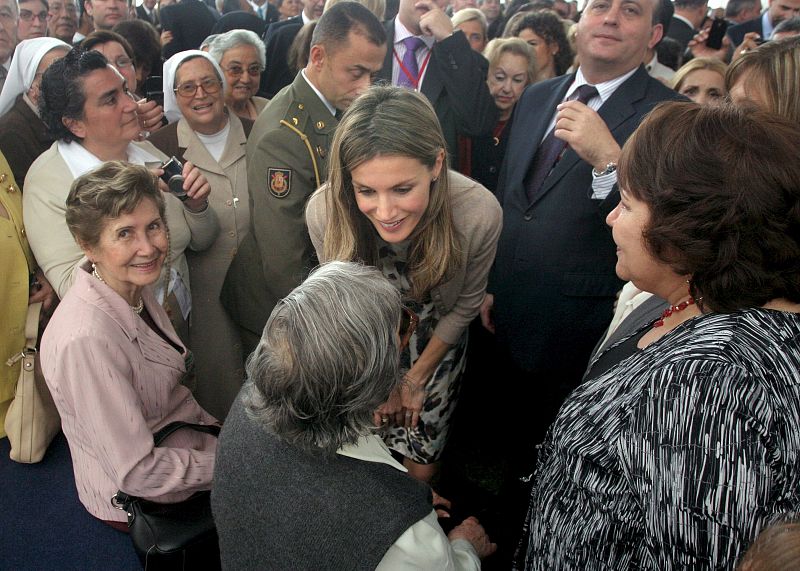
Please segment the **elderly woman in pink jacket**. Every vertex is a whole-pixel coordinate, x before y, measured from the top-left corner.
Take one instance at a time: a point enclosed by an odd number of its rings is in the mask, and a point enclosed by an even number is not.
[[[181,381],[190,371],[191,358],[150,287],[159,278],[169,250],[169,231],[166,224],[164,199],[153,173],[144,167],[111,161],[75,180],[66,201],[67,225],[86,257],[77,268],[74,283],[56,311],[42,339],[41,354],[44,375],[62,419],[62,426],[70,447],[79,499],[91,514],[117,528],[125,528],[126,513],[113,507],[109,499],[118,491],[168,504],[185,500],[196,491],[210,490],[217,439],[203,433],[185,429],[175,432],[159,448],[154,446],[153,433],[175,420],[209,425],[218,421],[200,407]]]

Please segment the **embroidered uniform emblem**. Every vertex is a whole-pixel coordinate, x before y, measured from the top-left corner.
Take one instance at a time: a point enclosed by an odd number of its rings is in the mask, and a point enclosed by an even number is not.
[[[268,185],[270,193],[277,198],[284,198],[289,194],[291,187],[291,177],[292,173],[291,169],[279,168],[268,168]]]

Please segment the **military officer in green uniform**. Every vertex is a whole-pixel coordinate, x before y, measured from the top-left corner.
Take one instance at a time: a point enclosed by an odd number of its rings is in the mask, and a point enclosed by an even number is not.
[[[386,33],[380,22],[368,9],[354,2],[345,2],[332,7],[320,18],[313,33],[308,63],[291,84],[279,92],[261,113],[255,123],[247,143],[248,184],[250,193],[251,219],[250,233],[243,240],[228,272],[222,292],[222,301],[239,327],[246,356],[254,349],[270,314],[276,303],[302,281],[317,263],[304,219],[304,210],[308,197],[327,179],[327,155],[340,114],[345,111],[356,97],[370,86],[373,76],[381,69],[386,51]]]

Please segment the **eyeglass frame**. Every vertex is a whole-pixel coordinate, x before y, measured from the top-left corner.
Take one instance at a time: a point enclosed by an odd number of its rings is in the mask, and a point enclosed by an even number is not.
[[[28,22],[33,22],[34,19],[36,19],[41,23],[46,23],[49,15],[49,11],[42,11],[38,13],[25,9],[20,9],[18,14],[18,18],[23,21]]]
[[[195,97],[197,95],[198,89],[202,88],[205,94],[209,95],[213,95],[219,92],[222,88],[222,83],[219,79],[213,78],[207,78],[198,83],[193,82],[189,82],[178,85],[173,91],[176,95],[187,99]],[[194,90],[191,95],[180,93],[181,86],[187,86],[190,85],[194,85]],[[208,85],[216,85],[216,90],[210,92],[202,83],[208,83]]]
[[[232,65],[222,69],[233,77],[236,78],[241,77],[245,72],[251,77],[258,77],[263,73],[265,69],[258,63],[256,63],[246,67],[238,65]],[[251,69],[252,70],[256,68],[258,69],[258,73],[251,73]],[[241,71],[234,71],[235,68],[239,68]]]

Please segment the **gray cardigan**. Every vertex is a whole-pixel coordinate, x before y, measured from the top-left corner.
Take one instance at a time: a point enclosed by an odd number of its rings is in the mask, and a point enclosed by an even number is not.
[[[473,318],[477,315],[485,294],[489,270],[494,260],[498,240],[502,225],[502,210],[494,195],[478,183],[454,171],[448,171],[454,219],[464,257],[462,265],[456,268],[449,280],[432,289],[430,296],[441,316],[433,333],[447,344],[455,344]],[[323,261],[323,240],[327,219],[324,195],[327,187],[323,186],[312,195],[306,209],[306,220],[310,236],[319,260]]]

